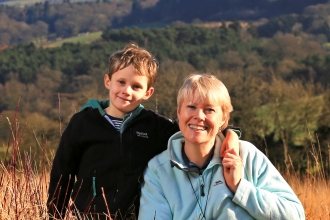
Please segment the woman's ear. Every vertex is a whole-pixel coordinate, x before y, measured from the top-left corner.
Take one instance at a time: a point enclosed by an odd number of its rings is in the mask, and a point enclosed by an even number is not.
[[[178,106],[177,109],[177,118],[179,118],[180,114],[180,107],[182,106]]]
[[[222,119],[222,121],[221,121],[219,126],[221,127],[218,129],[223,130],[224,129],[223,126],[226,122],[227,121],[227,117],[225,116],[223,116]]]

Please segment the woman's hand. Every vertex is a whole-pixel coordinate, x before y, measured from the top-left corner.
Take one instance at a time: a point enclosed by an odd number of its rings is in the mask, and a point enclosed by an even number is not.
[[[238,156],[239,154],[239,139],[236,133],[232,130],[228,130],[226,133],[225,139],[223,140],[220,151],[220,157],[223,158],[226,150],[231,149],[233,148],[237,154]]]
[[[242,160],[238,154],[236,152],[234,148],[230,148],[232,149],[229,149],[224,152],[224,156],[222,162],[224,169],[223,171],[225,180],[227,185],[232,192],[235,193],[242,177],[242,169],[243,165]]]
[[[220,152],[220,157],[224,158],[223,159],[222,162],[224,169],[225,170],[223,170],[226,183],[230,190],[235,193],[240,182],[242,175],[242,165],[243,167],[242,161],[239,155],[239,140],[237,135],[234,131],[230,130],[228,130],[226,134],[226,136],[222,144]]]

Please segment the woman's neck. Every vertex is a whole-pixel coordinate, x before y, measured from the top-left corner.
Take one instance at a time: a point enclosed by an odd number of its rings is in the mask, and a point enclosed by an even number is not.
[[[209,156],[214,145],[214,141],[212,142],[210,142],[204,145],[198,144],[194,144],[185,142],[184,150],[189,160],[194,163],[199,167],[202,168],[205,163],[209,157]]]

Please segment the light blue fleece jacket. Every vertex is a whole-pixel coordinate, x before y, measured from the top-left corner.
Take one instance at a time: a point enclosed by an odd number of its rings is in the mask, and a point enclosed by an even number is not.
[[[243,176],[235,194],[230,191],[225,182],[221,160],[219,156],[221,141],[219,137],[216,138],[216,143],[214,155],[210,163],[201,175],[191,171],[184,164],[181,151],[184,139],[180,131],[171,137],[168,143],[168,149],[162,153],[154,157],[149,163],[144,175],[144,182],[142,186],[142,192],[140,203],[139,219],[142,220],[195,220],[199,219],[203,220],[222,219],[226,220],[237,219],[241,220],[256,219],[274,220],[285,219],[296,220],[305,219],[304,209],[301,203],[291,188],[264,154],[258,150],[255,146],[248,142],[244,141],[239,141],[240,153],[244,166]],[[206,195],[202,196],[202,187],[205,194]]]

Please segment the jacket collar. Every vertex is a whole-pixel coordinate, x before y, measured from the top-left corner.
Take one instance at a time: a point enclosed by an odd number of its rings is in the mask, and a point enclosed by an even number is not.
[[[109,107],[110,103],[110,101],[108,100],[102,100],[90,99],[81,109],[80,107],[80,111],[82,111],[88,108],[98,109],[100,112],[102,116],[103,116],[107,113],[103,110],[108,107]]]
[[[191,168],[186,166],[182,155],[182,145],[184,142],[184,138],[182,135],[181,131],[178,132],[171,136],[168,142],[168,151],[170,159],[171,165],[172,167],[176,167],[181,170],[188,172],[196,172],[195,169],[191,169]],[[213,157],[210,162],[207,168],[205,169],[208,169],[214,165],[217,164],[221,164],[220,152],[220,148],[222,143],[222,139],[220,139],[224,137],[220,137],[217,135],[216,137],[214,153]]]
[[[82,111],[88,108],[98,109],[103,117],[104,116],[106,115],[106,112],[103,110],[108,107],[109,107],[110,103],[110,101],[108,100],[101,100],[91,99],[79,110]],[[140,105],[131,112],[127,114],[125,114],[123,118],[123,122],[121,126],[120,131],[123,131],[127,125],[128,124],[137,116],[141,113],[140,112],[144,109],[144,106],[140,104]]]

